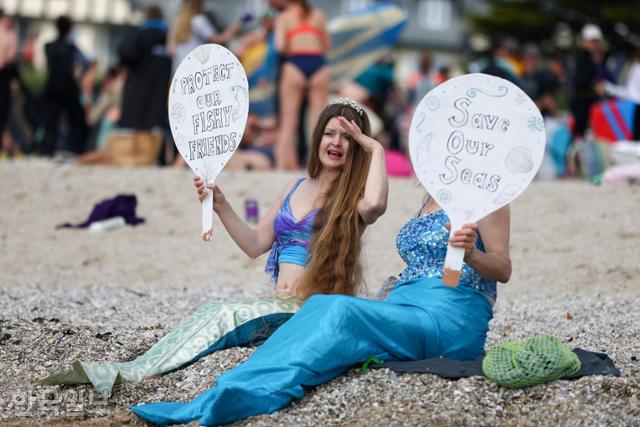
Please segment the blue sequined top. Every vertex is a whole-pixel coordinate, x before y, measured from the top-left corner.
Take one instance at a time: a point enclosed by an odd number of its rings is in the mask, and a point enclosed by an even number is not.
[[[396,243],[398,252],[407,265],[401,275],[402,281],[420,277],[433,278],[442,278],[445,257],[450,231],[444,226],[449,222],[448,217],[442,209],[429,213],[424,216],[419,216],[420,212],[405,224],[397,236]],[[460,280],[460,285],[469,286],[474,288],[495,300],[497,296],[496,291],[496,281],[489,280],[482,277],[471,267],[463,262]],[[484,246],[479,235],[476,245],[477,249],[484,251]]]

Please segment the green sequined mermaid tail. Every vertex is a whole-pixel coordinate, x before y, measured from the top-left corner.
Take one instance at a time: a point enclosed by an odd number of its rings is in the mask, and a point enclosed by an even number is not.
[[[138,382],[147,377],[168,373],[194,362],[203,356],[219,350],[235,346],[257,344],[266,338],[300,308],[302,301],[291,297],[275,296],[268,299],[251,302],[216,302],[208,303],[200,307],[143,355],[132,361],[126,362],[106,362],[102,363],[75,361],[71,370],[49,376],[41,381],[45,385],[66,384],[91,384],[104,395],[110,396],[113,385],[117,384]]]

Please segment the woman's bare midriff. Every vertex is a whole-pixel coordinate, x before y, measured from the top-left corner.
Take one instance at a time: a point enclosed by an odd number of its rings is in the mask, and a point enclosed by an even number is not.
[[[278,278],[276,284],[276,293],[284,293],[296,297],[296,287],[304,272],[305,267],[299,265],[287,263],[280,263],[279,266]]]

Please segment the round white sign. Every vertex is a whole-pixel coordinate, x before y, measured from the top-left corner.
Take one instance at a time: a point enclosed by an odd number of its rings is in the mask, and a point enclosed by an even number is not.
[[[483,74],[469,74],[451,79],[431,90],[421,101],[417,107],[411,123],[409,138],[410,155],[416,175],[429,193],[446,212],[451,222],[452,230],[458,230],[464,223],[475,222],[508,203],[524,191],[534,177],[543,159],[546,139],[543,119],[535,103],[519,88],[507,80]],[[445,266],[459,271],[464,253],[449,247]],[[452,260],[449,252],[455,252],[456,260]]]
[[[248,83],[244,69],[238,59],[227,49],[219,45],[205,44],[197,47],[188,54],[178,67],[171,83],[168,106],[170,127],[178,150],[192,170],[207,183],[212,183],[239,145],[245,128],[249,108]],[[212,225],[212,199],[209,195],[203,203],[203,240],[210,240]]]

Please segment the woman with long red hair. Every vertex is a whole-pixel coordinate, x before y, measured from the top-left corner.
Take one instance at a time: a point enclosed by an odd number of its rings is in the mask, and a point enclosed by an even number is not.
[[[360,256],[361,248],[361,235],[367,225],[373,223],[386,209],[388,187],[383,147],[371,138],[368,118],[361,106],[346,100],[326,106],[321,115],[312,138],[312,149],[308,165],[308,178],[300,178],[288,184],[268,212],[253,229],[238,216],[218,186],[210,184],[207,189],[199,177],[193,179],[199,196],[203,200],[206,190],[214,192],[214,209],[230,236],[247,255],[254,258],[270,251],[265,271],[271,276],[275,291],[273,297],[255,301],[229,302],[211,302],[202,306],[143,355],[130,362],[76,362],[71,371],[51,376],[43,381],[47,384],[66,384],[91,383],[104,394],[110,394],[113,384],[136,382],[146,377],[173,371],[215,351],[234,346],[251,344],[267,337],[296,311],[309,296],[320,293],[329,294],[357,295],[362,284]]]

